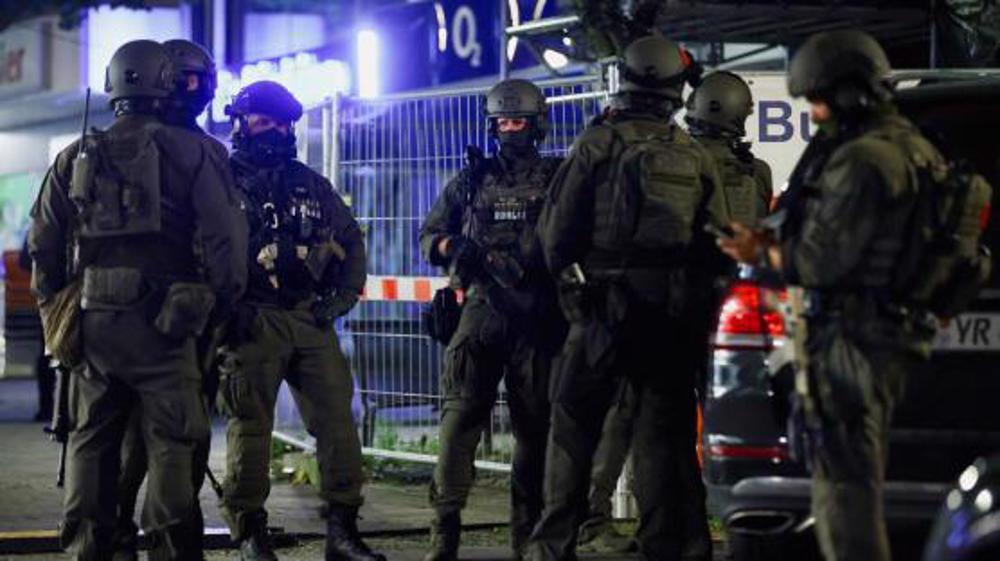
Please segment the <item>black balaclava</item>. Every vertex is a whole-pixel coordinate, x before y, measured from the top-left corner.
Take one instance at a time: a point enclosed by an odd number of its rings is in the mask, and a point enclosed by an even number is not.
[[[282,132],[276,128],[272,128],[253,135],[247,134],[237,149],[244,152],[254,164],[263,167],[273,167],[295,158],[297,153],[295,136],[291,129],[287,134]]]
[[[528,122],[524,129],[516,132],[501,132],[495,129],[495,138],[499,148],[499,153],[502,157],[514,161],[537,158],[538,154],[537,143],[538,139],[537,124],[535,118],[528,118]]]

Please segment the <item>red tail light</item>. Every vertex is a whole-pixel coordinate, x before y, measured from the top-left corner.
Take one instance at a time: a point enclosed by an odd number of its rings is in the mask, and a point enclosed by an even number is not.
[[[779,336],[785,334],[785,328],[783,319],[780,313],[769,306],[763,296],[761,288],[754,284],[746,282],[737,282],[731,286],[729,292],[722,305],[719,320],[718,333],[729,335],[762,335]]]
[[[713,444],[708,446],[708,454],[712,456],[720,458],[741,459],[758,459],[771,460],[777,462],[787,461],[789,458],[788,450],[782,446],[775,446],[763,447],[740,445],[727,445]]]

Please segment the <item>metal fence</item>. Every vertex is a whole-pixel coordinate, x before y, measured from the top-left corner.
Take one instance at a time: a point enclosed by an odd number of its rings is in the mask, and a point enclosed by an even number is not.
[[[297,128],[301,158],[332,179],[352,208],[366,235],[369,279],[363,301],[337,327],[356,378],[356,410],[366,453],[385,457],[434,462],[438,450],[439,384],[443,348],[422,333],[420,310],[446,279],[420,257],[418,238],[420,225],[448,180],[462,168],[467,144],[486,148],[491,145],[480,102],[485,89],[466,89],[384,97],[373,99],[339,98],[309,111]],[[603,107],[608,97],[598,77],[582,77],[540,83],[549,101],[552,130],[541,148],[545,155],[563,155],[576,136]],[[476,456],[478,468],[508,470],[513,446],[503,389]],[[277,409],[277,437],[307,445],[309,441],[286,391]]]

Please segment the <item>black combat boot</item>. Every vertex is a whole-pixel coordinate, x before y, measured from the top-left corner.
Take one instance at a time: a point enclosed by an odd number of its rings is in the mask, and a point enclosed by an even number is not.
[[[149,533],[150,544],[149,542],[148,561],[204,561],[202,544],[203,536],[197,533],[193,524],[189,523],[178,523]]]
[[[132,520],[119,520],[113,538],[113,544],[114,552],[112,557],[112,561],[138,561],[138,528]]]
[[[240,561],[278,561],[272,549],[270,538],[267,527],[267,514],[264,510],[244,515],[243,520],[243,537],[239,543]]]
[[[423,561],[457,561],[461,529],[461,520],[459,511],[449,513],[439,513],[431,523],[431,549],[425,557]]]
[[[330,503],[327,510],[327,535],[325,549],[325,561],[386,561],[385,555],[372,551],[363,541],[357,527],[357,518],[358,508]]]

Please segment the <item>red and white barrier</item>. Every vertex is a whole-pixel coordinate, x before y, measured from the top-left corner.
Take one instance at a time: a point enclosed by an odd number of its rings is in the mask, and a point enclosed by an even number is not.
[[[384,276],[368,275],[362,299],[368,301],[409,302],[430,302],[437,290],[448,285],[448,277],[419,277],[397,276]]]

